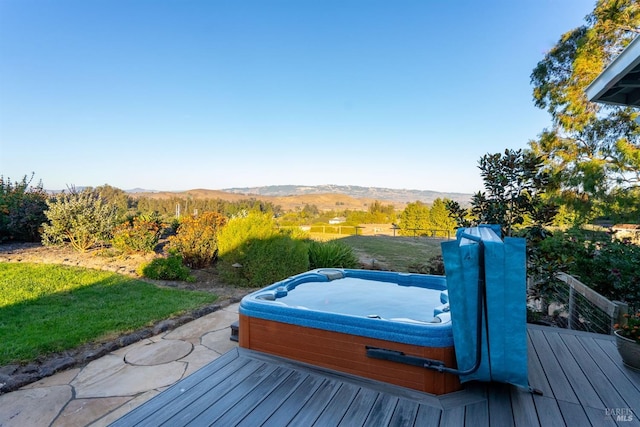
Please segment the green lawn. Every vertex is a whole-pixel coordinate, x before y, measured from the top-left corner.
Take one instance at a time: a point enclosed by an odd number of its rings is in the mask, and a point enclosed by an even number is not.
[[[74,348],[84,343],[106,339],[147,326],[159,320],[168,318],[213,302],[218,298],[210,293],[163,288],[124,276],[113,273],[81,268],[56,265],[34,264],[0,263],[0,366],[11,363],[26,362],[45,354]]]

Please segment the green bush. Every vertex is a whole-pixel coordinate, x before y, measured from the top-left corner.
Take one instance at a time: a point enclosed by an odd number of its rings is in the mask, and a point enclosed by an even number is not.
[[[219,233],[219,242],[220,258],[219,271],[222,279],[229,283],[244,286],[264,286],[309,269],[308,245],[297,233],[279,232],[271,215],[253,212],[245,216],[232,218]]]
[[[640,309],[640,246],[623,241],[612,240],[608,233],[587,231],[578,229],[573,229],[566,232],[557,232],[541,242],[538,247],[537,256],[550,265],[554,266],[554,271],[561,270],[576,277],[581,281],[608,299],[627,302],[632,310]]]
[[[226,218],[220,214],[213,212],[205,212],[197,216],[187,218],[179,225],[176,236],[171,236],[169,240],[169,248],[178,252],[183,258],[183,263],[192,268],[202,268],[211,265],[218,255],[218,231],[226,224]]]
[[[7,240],[20,241],[40,241],[40,226],[46,219],[44,212],[47,206],[46,201],[49,197],[44,190],[41,182],[35,187],[30,185],[33,176],[28,180],[26,174],[21,181],[12,182],[0,175],[0,243]]]
[[[115,225],[117,212],[114,206],[104,202],[99,196],[90,191],[77,192],[73,191],[68,194],[64,193],[57,195],[54,199],[46,201],[48,208],[45,213],[49,223],[43,224],[42,241],[44,245],[59,245],[70,243],[75,250],[83,252],[95,245],[110,240],[112,231]]]
[[[323,242],[311,241],[309,244],[309,266],[311,269],[322,268],[356,268],[359,264],[358,259],[355,255],[351,247],[336,241]]]
[[[195,278],[191,276],[189,268],[184,265],[182,257],[176,254],[172,254],[165,258],[157,258],[140,268],[138,273],[145,277],[156,280],[173,280],[194,282]]]
[[[140,252],[153,252],[159,240],[160,235],[162,231],[162,224],[157,216],[143,216],[141,215],[133,218],[115,228],[111,242],[114,247],[127,253]]]
[[[267,239],[278,234],[275,222],[270,215],[252,212],[245,216],[231,218],[218,234],[218,240],[219,256],[228,258],[226,259],[232,263],[237,262],[242,258],[242,254],[238,253],[238,249],[246,242],[253,239]],[[229,259],[236,255],[240,257],[237,259]]]
[[[258,287],[267,285],[284,279],[290,276],[309,270],[308,246],[305,241],[294,239],[286,235],[279,235],[264,239],[256,239],[245,242],[244,247],[245,258],[239,271],[249,286]]]

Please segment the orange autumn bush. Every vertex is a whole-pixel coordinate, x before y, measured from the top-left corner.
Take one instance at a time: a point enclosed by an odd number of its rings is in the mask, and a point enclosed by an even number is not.
[[[227,220],[224,216],[215,212],[205,212],[199,215],[186,218],[182,220],[178,228],[175,236],[170,237],[169,245],[169,249],[178,253],[182,256],[184,264],[191,268],[203,268],[209,266],[216,260],[218,252],[218,241],[217,236],[220,229],[226,224]]]

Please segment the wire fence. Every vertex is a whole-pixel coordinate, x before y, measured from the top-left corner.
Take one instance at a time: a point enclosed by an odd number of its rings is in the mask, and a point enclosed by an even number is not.
[[[529,307],[538,313],[534,322],[548,323],[558,327],[603,334],[613,334],[614,325],[624,321],[624,315],[628,310],[627,304],[616,301],[610,301],[573,277],[565,273],[558,273],[556,282],[547,287],[543,298],[529,299]]]

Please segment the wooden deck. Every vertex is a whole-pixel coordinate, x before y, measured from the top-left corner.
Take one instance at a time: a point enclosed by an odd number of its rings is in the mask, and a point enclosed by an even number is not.
[[[640,426],[640,373],[624,367],[618,354],[613,337],[528,325],[530,386],[543,391],[542,397],[505,384],[474,383],[465,385],[465,390],[440,396],[436,396],[391,385],[335,372],[240,348],[231,351],[124,416],[113,426],[181,426],[185,425],[300,426],[474,426]]]

